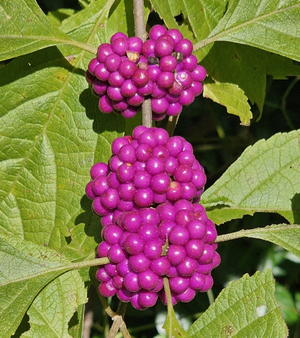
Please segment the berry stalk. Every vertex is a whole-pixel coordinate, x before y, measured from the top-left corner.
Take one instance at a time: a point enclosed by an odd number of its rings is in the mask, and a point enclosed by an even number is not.
[[[133,11],[134,15],[135,31],[135,35],[140,38],[144,43],[146,41],[147,35],[145,22],[144,9],[144,1],[142,0],[133,0]],[[150,128],[152,125],[152,117],[151,100],[147,99],[143,102],[142,107],[142,122],[144,126]]]

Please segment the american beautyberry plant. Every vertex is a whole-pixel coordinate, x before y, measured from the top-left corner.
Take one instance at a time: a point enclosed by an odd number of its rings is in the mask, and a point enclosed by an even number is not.
[[[48,1],[0,1],[0,300],[0,325],[2,338],[59,337],[157,337],[217,337],[278,338],[299,336],[300,281],[300,122],[299,118],[300,0],[249,1],[149,0],[79,0],[73,8],[65,8],[60,4],[50,10]]]

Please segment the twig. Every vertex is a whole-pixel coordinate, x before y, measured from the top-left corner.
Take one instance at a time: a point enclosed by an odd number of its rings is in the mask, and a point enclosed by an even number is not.
[[[107,336],[107,338],[114,338],[118,332],[120,328],[120,327],[123,323],[123,319],[122,316],[118,315],[117,315],[112,318],[113,322],[113,323]]]
[[[133,0],[133,11],[134,17],[135,31],[135,35],[141,39],[142,39],[143,43],[146,40],[147,36],[145,20],[144,9],[144,1],[142,0]]]
[[[142,0],[133,0],[133,11],[134,15],[135,31],[135,35],[140,38],[144,42],[146,40],[147,36],[145,20],[144,7],[144,1]],[[152,126],[152,114],[151,103],[150,99],[147,99],[143,102],[142,107],[142,121],[143,125],[149,128]]]

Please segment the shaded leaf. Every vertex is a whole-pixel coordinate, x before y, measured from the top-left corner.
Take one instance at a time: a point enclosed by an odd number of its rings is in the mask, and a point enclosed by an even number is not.
[[[295,306],[295,302],[292,295],[291,291],[290,291],[282,285],[281,286],[278,282],[276,285],[275,294],[276,299],[279,304],[282,311],[283,317],[285,321],[288,325],[292,325],[296,324],[299,318],[299,315]]]
[[[300,15],[300,4],[298,0],[275,0],[271,2],[267,0],[252,2],[245,0],[234,0],[229,3],[228,10],[215,28],[207,38],[195,45],[195,49],[201,48],[206,45],[218,41],[226,41],[249,45],[255,47],[281,55],[295,60],[300,61],[300,29],[299,25]]]
[[[217,42],[213,47],[205,59],[201,63],[206,69],[209,75],[218,82],[222,82],[233,83],[237,85],[244,91],[246,96],[248,97],[252,104],[256,104],[262,113],[265,98],[267,74],[277,79],[284,79],[288,76],[295,76],[300,74],[300,67],[291,60],[278,55],[266,52],[257,48],[233,43],[223,42]]]
[[[282,317],[280,309],[274,297],[275,287],[275,283],[272,274],[270,270],[266,270],[262,273],[258,272],[251,277],[247,274],[236,282],[230,282],[227,287],[223,289],[215,301],[201,316],[197,321],[192,324],[188,332],[189,337],[202,338],[207,338],[211,337],[216,338],[225,338],[233,336],[237,338],[246,338],[269,337],[280,338],[287,337],[288,331],[285,323]]]
[[[215,102],[220,104],[226,107],[228,113],[239,116],[242,125],[249,126],[252,115],[249,104],[247,98],[244,94],[243,90],[236,85],[231,83],[224,83],[216,82],[214,83],[208,83],[204,84],[203,91],[203,96],[211,99]]]
[[[299,198],[300,184],[299,176],[300,172],[299,144],[300,130],[287,133],[280,133],[276,134],[267,140],[261,140],[246,149],[236,162],[232,164],[216,183],[205,191],[202,197],[201,201],[208,210],[209,217],[218,224],[222,223],[235,218],[240,218],[245,215],[251,215],[255,212],[275,212],[280,214],[284,217],[291,223],[297,223],[300,216]]]

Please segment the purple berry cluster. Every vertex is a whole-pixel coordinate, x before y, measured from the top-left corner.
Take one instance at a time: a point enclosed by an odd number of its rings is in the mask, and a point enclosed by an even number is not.
[[[120,212],[153,206],[166,202],[173,203],[181,199],[185,199],[195,203],[199,202],[206,180],[206,176],[203,168],[195,158],[191,144],[179,136],[169,137],[167,131],[161,128],[147,128],[143,126],[138,126],[133,131],[133,135],[117,138],[112,142],[112,155],[108,163],[97,163],[91,169],[91,179],[86,188],[86,193],[93,201],[93,209],[99,216],[107,216],[116,210]]]
[[[188,302],[194,297],[197,291],[204,292],[211,288],[213,283],[211,272],[220,262],[220,257],[216,251],[217,245],[215,241],[217,234],[214,223],[208,219],[204,208],[198,203],[206,182],[206,178],[203,168],[195,158],[191,144],[181,137],[177,136],[169,137],[167,131],[161,128],[138,126],[133,130],[132,136],[119,137],[112,142],[112,155],[108,163],[99,162],[93,165],[90,172],[92,180],[86,185],[86,195],[93,200],[92,207],[95,213],[101,216],[103,241],[98,246],[97,257],[109,257],[110,263],[99,267],[96,278],[100,281],[99,292],[106,297],[116,295],[122,301],[131,303],[136,309],[144,309],[155,304],[159,296],[165,304],[166,298],[163,287],[163,278],[168,277],[171,291],[173,305],[179,301]]]
[[[197,58],[192,54],[193,46],[190,40],[184,38],[179,30],[175,29],[167,30],[164,26],[156,25],[149,30],[149,39],[144,42],[138,37],[127,37],[124,33],[118,32],[111,37],[110,42],[102,44],[98,47],[97,56],[89,62],[86,78],[93,89],[94,94],[99,97],[99,108],[104,114],[113,112],[121,114],[126,118],[134,117],[145,98],[151,98],[152,116],[155,121],[161,120],[166,116],[177,116],[182,110],[182,106],[191,104],[196,96],[200,95],[202,91],[202,82],[206,76],[206,70],[198,64]]]
[[[208,219],[204,208],[199,204],[193,204],[187,200],[179,200],[173,204],[167,203],[160,204],[157,208],[143,208],[121,213],[115,213],[110,221],[103,224],[102,236],[103,240],[98,247],[97,253],[99,257],[106,257],[110,258],[110,263],[99,267],[96,276],[100,283],[99,292],[106,297],[116,295],[122,302],[130,302],[137,309],[141,310],[154,306],[159,296],[166,305],[166,297],[163,287],[163,278],[168,276],[173,305],[179,301],[188,302],[192,300],[197,292],[204,292],[210,289],[214,283],[210,271],[220,264],[220,256],[216,251],[217,245],[215,241],[217,234],[214,224]]]

